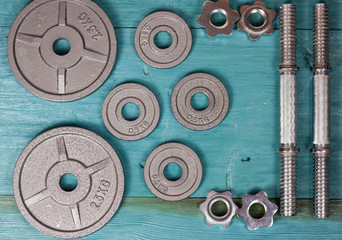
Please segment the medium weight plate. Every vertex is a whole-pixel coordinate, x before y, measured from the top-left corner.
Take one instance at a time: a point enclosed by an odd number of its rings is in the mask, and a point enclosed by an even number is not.
[[[72,238],[81,237],[94,232],[106,224],[116,212],[121,202],[124,190],[124,174],[121,162],[113,148],[103,139],[94,133],[84,129],[72,127],[61,127],[46,132],[33,139],[22,152],[15,167],[13,179],[13,186],[14,196],[19,209],[28,222],[43,233],[60,238]],[[64,191],[60,185],[60,178],[66,174],[72,174],[77,177],[78,183],[76,188],[71,191]]]
[[[135,47],[138,54],[145,63],[153,67],[163,69],[175,67],[185,60],[191,50],[192,44],[192,37],[190,28],[182,18],[172,12],[160,11],[151,14],[144,18],[138,26],[135,35]],[[161,32],[166,32],[170,34],[172,38],[172,43],[168,48],[164,49],[158,48],[154,42],[155,36]]]
[[[186,198],[196,191],[200,184],[202,179],[202,165],[200,159],[194,151],[185,145],[178,143],[167,143],[156,148],[148,157],[144,166],[144,176],[146,184],[150,191],[159,198],[169,201],[178,201]],[[165,177],[164,172],[165,167],[171,163],[176,163],[182,168],[182,175],[177,181],[171,181]]]
[[[222,83],[218,79],[211,75],[204,73],[194,73],[183,78],[174,88],[171,98],[171,105],[173,113],[177,120],[184,126],[190,129],[200,131],[211,129],[219,124],[225,117],[228,111],[229,105],[229,97],[226,89]],[[208,107],[202,110],[197,110],[192,107],[191,102],[192,97],[198,93],[203,93],[208,97],[209,101]]]
[[[134,83],[127,83],[118,86],[111,91],[106,98],[103,104],[102,111],[102,115],[103,121],[106,127],[112,134],[114,136],[122,140],[131,141],[135,141],[143,138],[149,135],[155,128],[159,122],[160,112],[160,107],[157,99],[153,93],[149,89],[142,85]],[[134,121],[126,120],[122,115],[122,108],[129,103],[134,103],[139,107],[140,113],[137,119],[133,120]]]
[[[115,33],[112,25],[108,17],[99,6],[89,0],[34,0],[22,10],[15,20],[11,28],[8,39],[8,59],[13,72],[18,80],[27,90],[41,98],[60,102],[77,100],[90,94],[94,91],[106,80],[112,69],[116,58],[117,44]],[[71,50],[59,53],[54,49],[55,42],[62,39],[69,40]]]

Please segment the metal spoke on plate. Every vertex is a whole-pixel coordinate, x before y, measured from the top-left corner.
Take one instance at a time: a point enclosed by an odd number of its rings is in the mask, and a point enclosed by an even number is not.
[[[44,190],[36,194],[25,200],[25,204],[29,207],[41,201],[50,196],[50,194],[47,189],[44,189]]]
[[[67,154],[66,147],[64,139],[64,137],[60,137],[58,138],[57,139],[57,145],[59,156],[59,161],[63,161],[68,160]]]
[[[85,49],[83,51],[83,58],[85,58],[85,59],[94,61],[102,63],[107,63],[108,56],[91,50]]]
[[[59,5],[58,23],[59,26],[66,26],[67,24],[67,4],[64,0],[63,2],[60,2]]]
[[[79,208],[78,203],[76,203],[70,206],[70,207],[72,214],[73,219],[74,221],[75,227],[79,229],[80,227],[81,229],[81,222]]]
[[[42,38],[37,36],[30,35],[22,33],[18,33],[16,37],[16,41],[19,42],[23,43],[37,47],[39,47],[41,44]]]
[[[64,94],[66,90],[65,88],[66,86],[66,70],[67,72],[66,68],[58,68],[57,71],[57,78],[58,84],[57,82],[58,92],[60,94]]]
[[[95,173],[109,166],[109,165],[111,161],[110,157],[100,161],[88,167],[83,171],[85,171],[90,175]]]

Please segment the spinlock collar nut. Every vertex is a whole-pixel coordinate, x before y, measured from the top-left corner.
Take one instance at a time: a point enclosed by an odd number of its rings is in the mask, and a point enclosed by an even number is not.
[[[237,27],[239,30],[246,31],[249,36],[251,40],[257,40],[261,35],[266,34],[272,34],[273,32],[273,28],[272,23],[276,16],[276,12],[273,10],[266,8],[262,0],[258,0],[252,5],[244,5],[240,7],[240,11],[241,17],[239,23],[238,21]],[[260,26],[254,26],[250,23],[249,18],[252,14],[256,13],[260,14],[263,17],[264,21],[262,25]]]
[[[230,225],[232,219],[236,214],[238,210],[238,208],[234,203],[232,199],[232,194],[228,191],[220,193],[212,190],[207,193],[209,194],[208,195],[206,201],[201,204],[200,207],[200,211],[205,215],[207,224],[209,225],[213,225],[217,224],[222,226],[227,227]],[[226,205],[228,210],[226,214],[222,216],[216,216],[212,211],[213,204],[219,201],[223,201]]]
[[[267,227],[271,227],[273,224],[273,215],[277,212],[278,208],[278,206],[270,201],[266,192],[262,191],[261,191],[255,195],[253,195],[247,194],[242,197],[242,206],[239,210],[237,214],[239,218],[245,221],[249,230],[255,230],[262,226]],[[265,210],[265,213],[263,217],[259,219],[256,219],[251,216],[249,212],[251,206],[256,203],[262,204]]]
[[[208,36],[212,38],[220,34],[227,35],[231,35],[233,30],[233,26],[235,22],[239,19],[239,14],[238,12],[231,9],[228,0],[218,0],[217,2],[207,1],[203,4],[203,10],[202,14],[198,17],[197,22],[206,29]],[[221,26],[217,26],[212,23],[211,20],[211,16],[216,13],[220,13],[224,14],[226,18],[226,22]]]

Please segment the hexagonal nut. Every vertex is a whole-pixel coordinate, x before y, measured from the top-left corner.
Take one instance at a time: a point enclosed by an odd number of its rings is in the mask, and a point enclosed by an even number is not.
[[[206,1],[203,5],[203,10],[202,14],[198,17],[197,22],[206,29],[208,36],[212,38],[220,34],[227,35],[231,35],[233,30],[233,26],[235,22],[239,19],[239,15],[240,16],[238,12],[231,9],[228,0],[219,0],[215,2],[210,1]],[[219,13],[217,12],[224,14],[226,18],[226,22],[222,26],[218,26],[214,25],[211,21],[211,16],[216,13]]]
[[[238,30],[246,31],[249,36],[251,40],[257,40],[261,35],[265,34],[269,34],[273,33],[273,27],[272,23],[276,16],[276,12],[273,10],[266,8],[262,0],[258,0],[252,5],[244,5],[240,7],[240,12],[241,16],[240,20],[237,25]],[[253,13],[257,13],[261,15],[264,19],[264,23],[260,26],[254,26],[250,23],[249,18]]]
[[[255,230],[262,226],[267,227],[271,227],[273,224],[273,215],[277,212],[278,208],[278,206],[274,203],[269,200],[268,196],[265,191],[261,191],[255,195],[253,195],[247,194],[243,196],[242,201],[242,206],[239,210],[237,214],[239,218],[245,221],[249,230]],[[263,217],[259,219],[256,219],[251,216],[249,212],[251,206],[256,203],[262,204],[265,210],[265,213]]]
[[[228,191],[220,193],[212,190],[208,192],[208,193],[206,201],[201,204],[199,210],[205,215],[206,219],[206,223],[211,226],[216,224],[221,225],[227,228],[230,224],[232,219],[236,214],[238,210],[238,208],[234,203],[232,199],[232,194]],[[220,201],[221,201],[225,203],[227,207],[227,213],[222,216],[216,216],[212,211],[213,203]]]

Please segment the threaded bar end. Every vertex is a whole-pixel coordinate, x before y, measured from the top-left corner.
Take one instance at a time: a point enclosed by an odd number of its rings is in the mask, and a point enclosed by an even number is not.
[[[298,152],[297,148],[292,146],[284,145],[279,151],[281,158],[281,171],[280,188],[281,192],[280,203],[280,214],[283,216],[294,216],[296,213],[296,160]]]
[[[330,69],[329,61],[328,56],[329,31],[329,14],[328,5],[324,3],[316,4],[314,8],[314,35],[313,39],[314,53],[314,69]]]
[[[329,177],[328,162],[330,153],[330,149],[326,146],[322,147],[317,146],[313,149],[314,159],[314,168],[315,166],[314,173],[314,213],[315,217],[320,218],[324,218],[328,217],[329,213],[329,207],[328,209],[329,201]]]
[[[295,5],[291,4],[283,4],[280,8],[280,34],[281,62],[279,68],[282,69],[284,68],[297,69],[296,60],[296,14]]]

